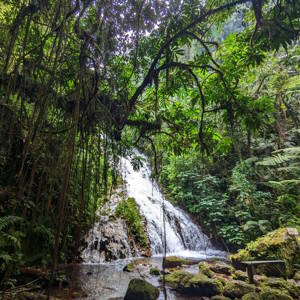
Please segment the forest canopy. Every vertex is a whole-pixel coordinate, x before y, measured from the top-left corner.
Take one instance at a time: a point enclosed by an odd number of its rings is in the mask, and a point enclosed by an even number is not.
[[[0,0],[0,263],[0,286],[10,284],[10,280],[23,266],[40,265],[56,269],[58,263],[78,259],[83,236],[94,221],[96,209],[105,203],[120,180],[117,168],[119,155],[132,154],[132,148],[139,148],[150,156],[154,173],[168,197],[194,215],[209,233],[219,238],[226,248],[237,249],[263,233],[283,225],[299,226],[299,180],[300,48],[299,42],[300,20],[300,2],[296,0],[214,0],[202,1],[116,0],[110,1],[84,0]],[[138,166],[140,157],[134,157]]]

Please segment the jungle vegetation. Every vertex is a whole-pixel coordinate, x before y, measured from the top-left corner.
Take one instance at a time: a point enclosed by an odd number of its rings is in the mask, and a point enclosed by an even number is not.
[[[300,112],[300,46],[299,41],[300,19],[300,2],[296,0],[209,0],[205,1],[119,0],[110,1],[92,0],[0,0],[0,288],[7,288],[16,284],[16,279],[23,267],[34,266],[56,271],[58,263],[77,261],[83,236],[94,222],[96,209],[108,200],[118,181],[118,156],[131,154],[133,148],[139,148],[151,157],[153,173],[159,180],[168,198],[192,213],[207,232],[221,241],[225,248],[234,250],[264,233],[281,226],[299,226],[300,142],[299,116]],[[125,206],[119,213],[127,214]],[[134,159],[139,165],[139,156]]]

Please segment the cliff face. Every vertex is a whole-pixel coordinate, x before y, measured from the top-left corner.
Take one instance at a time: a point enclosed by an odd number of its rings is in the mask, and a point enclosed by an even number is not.
[[[84,262],[96,263],[131,257],[144,256],[151,256],[149,241],[146,230],[146,221],[139,215],[138,219],[141,223],[146,239],[146,241],[143,245],[132,232],[131,223],[127,220],[125,216],[116,212],[121,203],[128,201],[128,200],[123,188],[121,187],[113,194],[111,198],[99,211],[99,218],[86,236],[82,253],[82,258]],[[138,205],[136,206],[135,213],[139,214]]]

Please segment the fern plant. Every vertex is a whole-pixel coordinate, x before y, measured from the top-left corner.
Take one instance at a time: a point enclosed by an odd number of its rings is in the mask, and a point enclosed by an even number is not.
[[[15,265],[21,258],[21,252],[20,254],[21,245],[22,233],[13,227],[23,221],[21,217],[10,215],[8,216],[0,217],[0,276],[1,274],[0,286],[8,280],[10,275],[13,270]]]

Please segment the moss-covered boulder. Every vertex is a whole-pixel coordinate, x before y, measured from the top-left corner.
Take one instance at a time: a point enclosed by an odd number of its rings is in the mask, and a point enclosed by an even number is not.
[[[232,273],[232,278],[236,280],[247,281],[248,279],[247,273],[239,270],[235,270],[233,274]]]
[[[265,291],[263,291],[260,295],[260,299],[263,300],[293,300],[293,298],[286,293],[280,290],[273,289],[269,289]],[[295,299],[297,299],[296,297]]]
[[[216,273],[228,275],[231,275],[234,270],[232,266],[224,262],[216,262],[210,266],[210,270],[211,270]]]
[[[210,266],[207,262],[200,262],[198,265],[200,275],[201,274],[203,274],[210,278],[212,278],[214,275],[215,274],[211,271]]]
[[[211,297],[222,293],[222,284],[217,280],[209,278],[203,274],[199,274],[195,275],[185,271],[179,270],[165,276],[165,280],[168,285],[172,288],[176,290],[181,293],[192,295],[195,295]]]
[[[234,264],[238,264],[243,261],[252,260],[259,260],[280,259],[284,260],[286,265],[286,271],[288,276],[292,276],[294,272],[293,267],[294,264],[300,264],[300,252],[298,249],[297,242],[291,237],[287,233],[286,228],[279,228],[256,240],[247,244],[246,248],[241,250],[236,254],[231,256],[231,260]],[[281,275],[282,271],[276,266],[271,268],[270,265],[263,265],[257,268],[257,273],[263,273],[267,275]],[[300,237],[296,237],[299,244],[300,242]]]
[[[151,267],[153,268],[150,268],[150,275],[159,276],[161,273],[159,269],[155,267]]]
[[[136,278],[135,278],[130,281],[124,300],[156,300],[159,296],[159,289],[155,287],[151,284],[144,280]]]
[[[231,298],[232,299],[237,298],[241,298],[246,294],[257,291],[254,285],[251,285],[242,281],[234,280],[231,281],[227,281],[223,292],[224,295]]]
[[[264,286],[269,288],[272,289],[276,289],[285,292],[291,296],[295,299],[300,299],[300,288],[297,284],[293,284],[293,282],[289,280],[289,281],[280,278],[276,278],[273,277],[269,278],[268,277],[268,282],[266,282]]]
[[[133,262],[131,262],[124,266],[123,271],[128,272],[133,272],[136,266],[136,264],[133,260]]]
[[[195,261],[180,257],[172,256],[168,256],[170,257],[166,257],[165,262],[165,268],[174,268],[179,267],[183,265],[192,265],[196,263]]]

